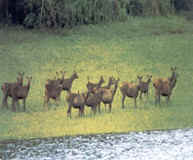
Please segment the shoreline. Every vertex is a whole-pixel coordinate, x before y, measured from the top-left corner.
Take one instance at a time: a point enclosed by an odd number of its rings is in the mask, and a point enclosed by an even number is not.
[[[94,134],[85,134],[69,135],[60,136],[46,137],[39,137],[41,138],[36,137],[27,139],[28,138],[20,139],[14,139],[0,140],[0,145],[5,145],[11,143],[15,143],[21,141],[26,141],[41,140],[56,139],[61,138],[65,138],[66,136],[66,138],[70,137],[74,138],[75,137],[85,137],[89,136],[106,135],[112,135],[110,134],[119,135],[124,135],[132,133],[137,133],[141,132],[143,133],[147,132],[145,133],[154,132],[166,132],[178,130],[188,130],[192,128],[193,128],[193,125],[192,127],[180,128],[163,129],[148,130],[138,131],[121,132],[116,132],[102,133],[96,134],[98,133]]]

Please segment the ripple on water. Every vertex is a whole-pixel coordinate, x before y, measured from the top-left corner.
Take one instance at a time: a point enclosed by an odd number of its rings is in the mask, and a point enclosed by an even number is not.
[[[3,160],[44,160],[61,160],[65,159],[70,160],[91,160],[95,159],[110,160],[123,160],[127,159],[132,160],[147,160],[151,159],[156,160],[193,160],[193,128],[191,129],[164,131],[141,132],[137,133],[133,132],[126,134],[113,134],[90,136],[64,137],[57,138],[43,139],[37,139],[25,141],[18,141],[14,143],[0,144],[0,158],[2,157]]]

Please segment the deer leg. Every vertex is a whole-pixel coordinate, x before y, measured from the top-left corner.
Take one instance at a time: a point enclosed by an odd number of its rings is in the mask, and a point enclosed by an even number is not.
[[[157,106],[159,94],[156,90],[155,97],[155,105]]]
[[[106,111],[106,103],[104,104],[105,106],[105,113]]]
[[[140,91],[140,101],[142,98],[142,91]]]
[[[123,95],[122,100],[122,109],[124,109],[125,108],[124,103],[125,99],[125,95]]]
[[[25,104],[26,106],[26,99],[24,97],[23,102],[23,109],[25,113],[26,108]]]
[[[17,102],[17,107],[18,111],[20,111],[20,107],[19,100]]]
[[[48,110],[48,106],[49,98],[47,96],[45,96],[44,101],[44,109],[46,106]]]
[[[158,101],[160,107],[160,97],[161,99],[160,92],[158,96]]]
[[[101,113],[100,104],[99,102],[98,107],[98,112]]]
[[[67,111],[67,117],[68,115],[71,119],[71,106],[72,108],[71,104],[70,104]]]
[[[170,96],[171,95],[168,95],[166,101],[168,106],[169,103],[170,97]]]
[[[80,107],[81,115],[81,117],[84,116],[84,105]]]
[[[96,113],[96,110],[97,106],[95,106],[97,105],[93,106],[93,110],[95,116]]]
[[[148,89],[146,94],[147,98],[149,98],[149,93]]]
[[[111,102],[109,105],[109,112],[111,112],[112,106]]]
[[[8,96],[9,95],[5,94],[2,101],[2,107],[6,107],[8,110],[8,101],[7,103]]]
[[[15,103],[16,99],[12,98],[12,111],[15,112],[16,112],[16,110]]]
[[[136,102],[136,98],[134,98],[135,109],[136,108],[137,108]]]
[[[60,100],[60,96],[56,98],[57,106],[59,106]]]
[[[84,112],[85,106],[83,104],[82,109],[82,114],[84,117]]]
[[[60,104],[61,100],[60,94],[57,99]]]
[[[157,95],[155,95],[155,106],[157,106]]]
[[[79,117],[81,117],[81,108],[79,108]]]

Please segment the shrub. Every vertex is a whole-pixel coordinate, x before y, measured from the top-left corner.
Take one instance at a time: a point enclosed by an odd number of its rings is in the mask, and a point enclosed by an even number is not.
[[[111,21],[118,20],[124,21],[128,15],[133,16],[140,16],[144,15],[149,16],[153,16],[166,15],[171,13],[175,4],[178,0],[20,0],[16,2],[9,1],[10,14],[12,15],[12,22],[15,23],[20,23],[20,24],[24,23],[25,26],[30,28],[42,25],[48,27],[67,27],[65,26],[72,27],[77,25],[86,24],[94,24],[98,23]],[[183,0],[184,2],[189,0]]]

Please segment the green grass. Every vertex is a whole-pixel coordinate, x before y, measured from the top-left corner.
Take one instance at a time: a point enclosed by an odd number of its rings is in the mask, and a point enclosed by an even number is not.
[[[193,126],[193,52],[193,24],[180,17],[170,17],[166,18],[161,17],[157,18],[129,18],[127,22],[84,26],[79,27],[69,30],[60,30],[55,33],[37,30],[27,30],[17,27],[4,28],[0,29],[0,84],[7,81],[15,81],[17,72],[24,71],[26,75],[31,75],[33,78],[31,88],[27,102],[27,111],[14,113],[9,110],[0,108],[0,140],[13,139],[26,139],[38,137],[51,137],[69,135],[108,133],[111,132],[116,133],[132,131],[138,131],[164,129],[184,128]],[[170,75],[170,66],[177,66],[179,75],[177,85],[173,92],[169,106],[166,106],[165,99],[162,97],[162,107],[154,107],[154,89],[151,83],[149,100],[137,101],[138,105],[138,109],[134,109],[134,104],[133,99],[126,98],[126,110],[121,110],[121,94],[119,88],[113,103],[112,113],[104,113],[104,106],[102,105],[103,113],[92,116],[90,108],[86,107],[85,118],[79,118],[77,110],[72,109],[72,119],[67,119],[67,104],[65,101],[66,92],[62,93],[60,106],[51,105],[49,111],[45,111],[43,107],[44,85],[47,78],[53,78],[56,71],[63,70],[67,71],[66,77],[70,76],[75,69],[78,73],[79,79],[75,80],[72,87],[72,92],[81,91],[86,91],[87,77],[90,73],[91,81],[96,82],[102,74],[107,82],[109,76],[120,77],[121,81],[136,81],[137,75],[141,75],[152,74],[154,78],[159,76],[166,77]],[[179,30],[183,33],[171,34]],[[11,108],[11,101],[9,100],[9,108]],[[0,97],[2,100],[2,92],[0,92]]]

